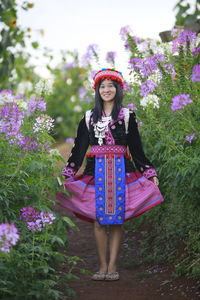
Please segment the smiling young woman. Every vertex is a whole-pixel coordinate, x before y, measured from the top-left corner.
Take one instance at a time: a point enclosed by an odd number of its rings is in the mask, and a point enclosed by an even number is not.
[[[119,275],[117,268],[117,258],[121,240],[123,223],[143,213],[158,204],[164,201],[162,196],[158,188],[158,181],[156,172],[152,164],[144,154],[135,116],[134,112],[122,106],[123,94],[123,78],[121,73],[112,69],[102,69],[94,76],[95,102],[94,107],[91,111],[87,111],[79,125],[76,139],[69,159],[62,173],[65,177],[64,189],[73,193],[71,199],[64,193],[58,193],[59,205],[74,212],[76,216],[86,221],[94,223],[94,232],[96,240],[99,259],[100,264],[99,269],[92,277],[93,280],[119,280]],[[89,145],[91,146],[90,154],[87,155],[87,163],[83,174],[79,175],[75,175],[82,163]],[[107,251],[109,241],[109,259],[107,260]],[[129,148],[130,156],[128,154],[127,148]]]

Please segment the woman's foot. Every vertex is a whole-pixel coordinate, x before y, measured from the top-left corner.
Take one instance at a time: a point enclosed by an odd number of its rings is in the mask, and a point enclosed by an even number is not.
[[[105,272],[99,272],[101,271],[94,273],[91,279],[96,281],[100,281],[105,280],[106,276],[107,273]]]
[[[115,281],[119,280],[119,274],[116,270],[115,272],[111,272],[106,274],[105,279],[107,281]]]

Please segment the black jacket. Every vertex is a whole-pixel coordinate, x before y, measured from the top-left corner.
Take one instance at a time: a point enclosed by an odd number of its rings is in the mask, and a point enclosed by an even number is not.
[[[115,126],[110,126],[110,129],[115,141],[115,145],[123,145],[128,146],[133,162],[128,158],[125,157],[125,165],[126,173],[133,172],[136,168],[139,172],[143,173],[145,170],[153,168],[152,164],[145,155],[143,149],[134,112],[130,111],[129,121],[128,128],[128,132],[126,135],[125,123],[122,118],[121,122],[117,121],[113,122]],[[66,167],[71,168],[76,171],[81,167],[84,158],[87,151],[88,147],[94,145],[98,145],[98,140],[95,136],[94,129],[93,125],[91,124],[92,116],[91,116],[89,124],[89,130],[88,130],[84,116],[80,122],[78,127],[77,136],[75,139],[73,147],[69,158]],[[95,164],[95,157],[87,157],[87,161],[84,173],[85,174],[94,176]],[[102,143],[105,144],[105,139]]]

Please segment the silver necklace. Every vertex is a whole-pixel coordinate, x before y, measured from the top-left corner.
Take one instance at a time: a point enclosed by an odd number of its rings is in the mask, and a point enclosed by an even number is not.
[[[102,117],[102,119],[97,122],[94,126],[95,137],[98,138],[98,144],[101,145],[103,144],[103,138],[105,138],[106,131],[107,133],[108,131],[108,125],[111,120],[112,120],[112,116],[108,116],[110,117]]]

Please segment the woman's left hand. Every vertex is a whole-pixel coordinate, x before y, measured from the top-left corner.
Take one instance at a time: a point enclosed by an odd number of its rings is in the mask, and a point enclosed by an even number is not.
[[[157,177],[155,176],[148,179],[151,180],[154,184],[158,186],[159,185],[159,181]]]

